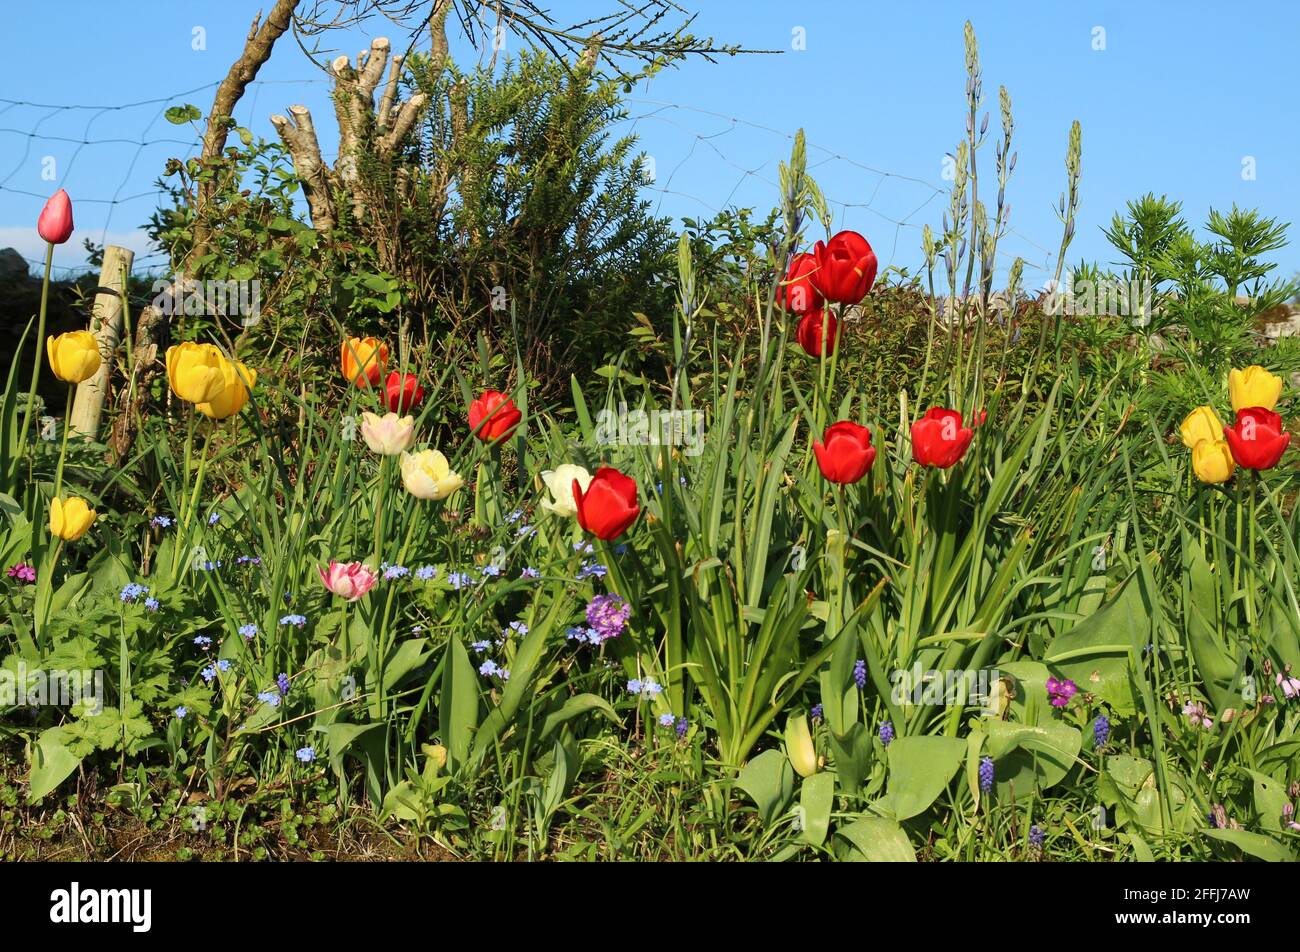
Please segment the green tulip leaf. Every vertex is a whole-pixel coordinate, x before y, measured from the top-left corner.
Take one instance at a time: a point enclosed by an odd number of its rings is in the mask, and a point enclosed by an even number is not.
[[[864,817],[846,826],[836,828],[836,835],[846,843],[848,848],[843,850],[842,858],[859,861],[878,862],[916,862],[915,852],[904,831],[897,821],[882,817]]]
[[[780,750],[767,750],[747,762],[741,770],[736,783],[756,804],[760,818],[765,825],[769,825],[783,811],[793,792],[794,774],[785,755]]]
[[[931,806],[947,786],[962,763],[967,745],[965,739],[940,736],[909,736],[895,739],[888,748],[889,778],[887,792],[895,816],[900,820],[916,816]]]

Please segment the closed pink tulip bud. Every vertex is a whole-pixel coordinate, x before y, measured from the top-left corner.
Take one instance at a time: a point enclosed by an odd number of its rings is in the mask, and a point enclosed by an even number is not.
[[[340,563],[332,560],[327,568],[318,568],[321,579],[327,589],[351,602],[357,601],[373,588],[378,580],[377,573],[361,562]]]
[[[46,203],[38,219],[38,232],[41,238],[50,244],[62,244],[68,240],[74,229],[72,206],[69,196],[64,189],[60,189]]]

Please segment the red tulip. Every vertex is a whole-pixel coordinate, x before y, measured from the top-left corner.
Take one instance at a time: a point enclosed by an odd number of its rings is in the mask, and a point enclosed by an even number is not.
[[[507,395],[493,390],[485,390],[481,396],[472,402],[469,408],[469,425],[478,439],[487,442],[495,442],[509,437],[522,419],[522,414]]]
[[[387,378],[385,387],[386,399],[389,410],[395,413],[402,414],[420,405],[424,398],[424,389],[419,385],[417,376],[411,373],[403,374],[393,371]]]
[[[866,239],[854,231],[841,231],[825,243],[817,242],[813,252],[818,267],[809,276],[812,284],[827,300],[849,304],[858,304],[872,288],[877,271],[877,258]]]
[[[814,442],[813,449],[821,472],[827,480],[840,484],[857,483],[870,469],[876,456],[876,449],[870,446],[871,434],[869,428],[850,421],[840,421],[832,424],[825,430],[822,440]]]
[[[639,513],[638,492],[635,480],[615,469],[608,467],[599,467],[584,492],[578,479],[572,481],[572,490],[580,526],[605,541],[613,540],[624,533],[636,519]]]
[[[1291,435],[1283,431],[1281,416],[1275,412],[1261,407],[1243,408],[1237,412],[1235,426],[1223,428],[1233,458],[1240,466],[1258,471],[1272,468],[1277,464],[1290,443]]]
[[[792,259],[784,281],[776,287],[776,300],[779,306],[792,313],[800,315],[811,313],[821,308],[823,301],[821,294],[815,289],[807,276],[818,267],[816,259],[812,254],[800,253]]]
[[[911,426],[913,460],[922,465],[949,468],[961,459],[969,447],[974,434],[972,429],[963,427],[961,414],[953,410],[935,407],[931,409]]]
[[[803,316],[798,323],[796,330],[796,340],[806,353],[814,357],[822,357],[823,314],[825,316],[825,327],[829,346],[827,354],[833,354],[836,345],[838,328],[836,317],[825,310],[820,309]]]
[[[53,244],[62,244],[68,240],[74,229],[72,205],[69,197],[65,189],[61,189],[48,200],[39,216],[37,226],[40,237],[47,242]]]

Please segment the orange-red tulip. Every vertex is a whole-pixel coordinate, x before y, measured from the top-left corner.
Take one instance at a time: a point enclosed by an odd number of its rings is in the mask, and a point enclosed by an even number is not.
[[[580,526],[605,541],[613,540],[624,533],[635,521],[639,513],[637,484],[634,479],[611,467],[600,467],[584,491],[578,479],[572,481],[572,490]]]
[[[836,346],[838,330],[838,323],[834,315],[823,309],[803,315],[796,328],[796,340],[805,352],[814,357],[822,357],[823,321],[825,325],[826,338],[828,343],[827,356],[833,354]]]
[[[791,260],[785,279],[776,288],[776,300],[779,306],[794,314],[801,315],[810,313],[820,308],[823,302],[822,296],[811,283],[808,276],[818,266],[814,255],[807,253],[800,253]]]
[[[1252,407],[1238,410],[1234,427],[1224,427],[1224,434],[1234,459],[1239,466],[1259,471],[1273,468],[1279,461],[1290,443],[1291,435],[1283,431],[1281,417],[1276,412],[1260,407]]]
[[[852,231],[841,231],[825,243],[818,241],[813,252],[817,266],[809,275],[812,285],[829,301],[850,304],[858,304],[872,288],[877,271],[877,258],[870,245],[862,235]]]
[[[832,424],[825,430],[822,440],[814,442],[813,448],[819,468],[826,479],[837,484],[852,484],[862,479],[870,469],[876,456],[876,450],[871,445],[871,432],[868,428],[851,421],[839,421]]]
[[[522,414],[507,394],[487,389],[469,406],[468,419],[469,425],[475,436],[482,441],[491,443],[509,437],[522,420]]]
[[[924,466],[947,468],[959,461],[968,449],[974,435],[972,429],[963,427],[962,415],[956,411],[937,407],[931,409],[911,426],[913,460]]]

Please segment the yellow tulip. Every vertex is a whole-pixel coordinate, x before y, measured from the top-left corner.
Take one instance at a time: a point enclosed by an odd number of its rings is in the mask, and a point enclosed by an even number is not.
[[[403,483],[408,492],[417,498],[439,500],[445,499],[463,485],[462,477],[451,470],[448,461],[442,453],[436,450],[426,449],[413,454],[403,452],[399,461]]]
[[[78,497],[70,497],[66,500],[56,497],[51,500],[49,514],[49,528],[52,535],[66,541],[75,541],[86,533],[95,520],[97,513],[88,506],[85,500]]]
[[[569,517],[576,515],[577,507],[573,492],[573,484],[576,479],[581,491],[585,493],[592,479],[592,475],[584,468],[578,465],[565,463],[560,465],[553,471],[548,470],[541,473],[541,479],[550,493],[553,500],[542,500],[541,507],[560,516]]]
[[[1224,439],[1224,426],[1213,407],[1207,405],[1196,408],[1183,421],[1180,428],[1180,433],[1185,446],[1191,449],[1203,440],[1218,441]]]
[[[793,768],[799,775],[806,778],[817,772],[817,759],[807,717],[801,714],[787,718],[785,730],[786,752]]]
[[[225,391],[225,380],[223,366],[227,361],[218,348],[211,344],[201,344],[193,342],[183,342],[168,349],[166,353],[166,364],[169,383],[174,393],[183,400],[197,404],[210,403],[219,399]]]
[[[47,353],[50,366],[56,377],[68,383],[80,383],[95,375],[101,364],[101,358],[95,336],[88,331],[83,330],[70,332],[47,338]]]
[[[1273,410],[1281,393],[1283,380],[1259,365],[1252,365],[1242,370],[1234,369],[1229,372],[1228,387],[1234,412],[1247,408],[1256,407]]]
[[[1192,463],[1194,471],[1199,480],[1206,483],[1217,484],[1223,483],[1233,475],[1236,465],[1227,442],[1223,439],[1213,440],[1206,439],[1198,442],[1192,450]]]
[[[223,420],[237,413],[246,405],[257,377],[257,372],[239,361],[223,360],[221,367],[222,383],[222,391],[219,396],[207,402],[197,404],[195,408],[209,418]]]

